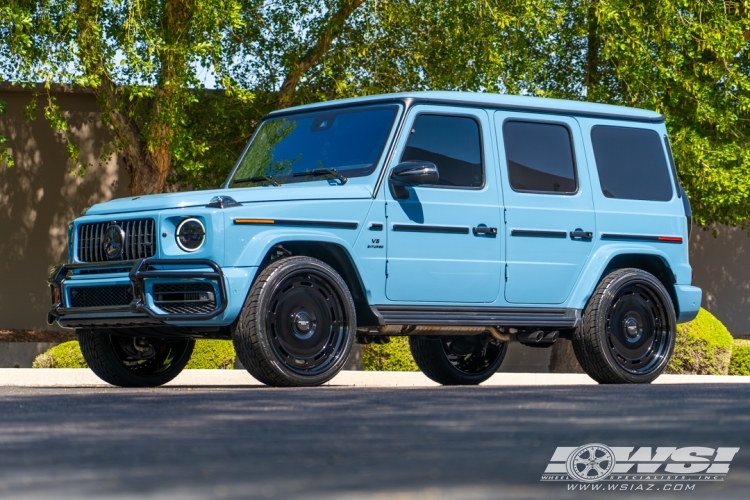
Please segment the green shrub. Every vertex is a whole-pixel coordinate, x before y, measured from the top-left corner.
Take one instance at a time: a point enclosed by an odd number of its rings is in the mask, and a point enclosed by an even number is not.
[[[233,369],[235,361],[235,352],[232,341],[228,340],[197,340],[195,346],[192,356],[186,367],[188,369]]]
[[[78,341],[69,341],[55,346],[43,353],[37,356],[33,362],[32,368],[87,368],[88,366],[85,361],[79,346]]]
[[[730,333],[722,323],[705,309],[701,308],[698,315],[693,321],[678,325],[674,355],[665,372],[673,374],[687,374],[726,375],[729,370],[733,339]]]
[[[193,353],[186,367],[188,369],[232,369],[235,361],[235,352],[231,341],[225,340],[197,340]],[[32,365],[33,368],[88,368],[77,341],[71,341],[56,346],[37,356]]]
[[[407,337],[391,337],[389,343],[383,344],[370,344],[361,346],[362,354],[362,363],[365,371],[420,371],[413,359],[411,354]]]
[[[744,340],[738,339],[733,342],[729,371],[729,375],[750,375],[750,340]]]

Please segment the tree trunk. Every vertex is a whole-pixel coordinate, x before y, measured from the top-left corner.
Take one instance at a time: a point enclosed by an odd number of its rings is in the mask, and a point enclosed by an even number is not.
[[[298,84],[303,75],[325,55],[333,42],[342,32],[346,22],[356,9],[363,4],[365,0],[345,0],[343,4],[330,18],[320,33],[316,42],[290,70],[281,87],[275,104],[277,109],[285,108],[292,105]]]
[[[78,41],[79,57],[86,74],[91,77],[93,90],[102,109],[103,121],[110,126],[130,178],[129,191],[131,195],[154,194],[164,192],[172,163],[171,143],[174,136],[174,127],[176,116],[181,109],[181,92],[186,73],[186,63],[182,50],[175,50],[178,43],[184,44],[190,27],[193,9],[192,0],[167,0],[162,15],[166,43],[161,48],[160,60],[161,64],[159,77],[154,97],[150,101],[149,118],[143,131],[132,117],[128,116],[128,100],[122,89],[112,79],[107,71],[97,27],[97,7],[89,0],[80,0],[78,6]]]
[[[587,63],[586,80],[587,100],[592,101],[596,99],[596,90],[599,83],[599,57],[600,43],[598,31],[598,20],[597,13],[599,0],[589,0],[587,16],[588,33],[587,38]]]

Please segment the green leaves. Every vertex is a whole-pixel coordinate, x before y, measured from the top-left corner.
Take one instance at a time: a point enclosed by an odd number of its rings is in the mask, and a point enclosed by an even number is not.
[[[8,139],[2,134],[0,134],[0,167],[4,162],[8,167],[12,167],[14,165],[14,161],[8,149],[4,144]],[[5,106],[5,102],[0,99],[0,115],[4,115],[6,113]]]
[[[89,0],[6,0],[0,7],[0,78],[21,82],[71,83],[93,89],[130,173],[132,193],[162,191],[167,183],[198,188],[220,185],[262,117],[276,107],[367,94],[428,89],[502,92],[602,102],[650,109],[665,113],[680,176],[694,206],[694,221],[705,226],[713,223],[744,224],[750,216],[750,94],[750,1],[708,2],[701,0],[433,0],[426,2],[408,0]],[[58,108],[49,94],[39,93],[45,100],[45,118],[66,138],[69,156],[78,174],[77,151]],[[217,90],[205,90],[202,75],[208,71],[216,81]]]

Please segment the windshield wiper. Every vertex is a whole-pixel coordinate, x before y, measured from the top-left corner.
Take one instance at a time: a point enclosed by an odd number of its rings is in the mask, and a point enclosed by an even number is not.
[[[274,177],[263,175],[255,176],[237,179],[233,179],[232,183],[255,182],[261,182],[265,181],[269,182],[274,186],[280,186],[280,184]]]
[[[342,185],[347,183],[348,179],[340,173],[335,169],[322,168],[304,172],[298,172],[293,174],[293,177],[304,177],[309,176],[314,177],[327,175],[332,177],[340,181]]]

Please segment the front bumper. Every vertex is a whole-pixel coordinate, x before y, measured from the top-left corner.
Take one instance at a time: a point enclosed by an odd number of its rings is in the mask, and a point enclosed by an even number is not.
[[[204,322],[221,315],[227,309],[228,299],[224,275],[219,265],[209,259],[166,259],[146,258],[127,263],[120,262],[100,263],[76,263],[60,264],[54,268],[48,280],[52,296],[53,306],[49,312],[47,320],[50,325],[57,321],[60,326],[72,328],[87,328],[108,327],[112,328],[162,325],[168,322]],[[166,313],[154,305],[153,300],[149,301],[146,292],[146,279],[153,280],[165,280],[177,282],[196,280],[212,283],[218,292],[218,300],[214,300],[213,309],[197,313]],[[82,273],[93,274],[102,273],[108,281],[105,273],[122,271],[123,267],[129,267],[129,272],[119,280],[132,285],[132,301],[126,305],[112,305],[85,307],[72,307],[65,305],[68,300],[65,289],[76,281],[80,284],[83,280],[76,280]],[[90,283],[96,280],[84,280]]]

